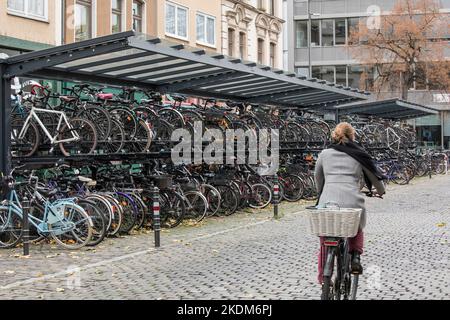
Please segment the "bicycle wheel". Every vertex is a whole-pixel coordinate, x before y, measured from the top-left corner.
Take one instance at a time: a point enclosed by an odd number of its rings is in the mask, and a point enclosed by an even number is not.
[[[217,210],[217,215],[223,215],[227,216],[231,215],[236,212],[237,209],[239,204],[238,198],[235,191],[229,186],[225,185],[218,185],[220,186],[215,186],[221,195],[222,199],[220,207],[218,211]]]
[[[95,246],[102,242],[106,235],[107,229],[107,222],[105,217],[103,213],[96,207],[96,203],[92,201],[85,199],[79,199],[77,203],[80,207],[82,207],[91,219],[92,223],[92,236],[90,241],[86,246]]]
[[[335,254],[335,250],[337,249],[330,247],[324,247],[328,249],[327,250],[326,260],[324,265],[324,269],[323,282],[322,287],[321,300],[333,300],[334,297],[333,292],[333,285],[332,278],[334,266]],[[329,272],[326,275],[325,272]]]
[[[283,199],[284,199],[290,202],[295,202],[301,199],[304,193],[305,188],[303,184],[302,179],[298,176],[290,174],[284,176],[280,179],[280,183],[283,187]]]
[[[132,199],[125,195],[120,193],[116,193],[114,196],[118,201],[121,207],[122,207],[123,217],[121,226],[119,230],[120,233],[124,234],[128,234],[134,227],[136,223],[137,219],[137,214],[135,205],[132,200]]]
[[[18,213],[3,205],[0,209],[0,248],[4,249],[13,248],[21,241],[22,235],[22,219]]]
[[[19,140],[19,135],[23,127],[24,123],[24,119],[16,117],[11,120],[11,141],[12,155],[20,157],[29,157],[33,155],[37,150],[39,146],[40,142],[40,135],[38,127],[32,122],[30,122],[23,138]]]
[[[78,154],[93,154],[97,146],[97,133],[94,124],[90,121],[85,119],[79,118],[74,118],[69,121],[69,125],[64,125],[59,136],[59,140],[72,139],[74,131],[80,137],[75,141],[67,142],[63,142],[59,144],[61,151],[65,157]]]
[[[117,120],[120,123],[124,130],[126,134],[126,140],[130,140],[131,141],[134,137],[136,133],[136,131],[138,127],[138,122],[137,118],[134,113],[134,112],[126,108],[119,107],[115,107],[109,110],[109,111],[113,119]]]
[[[83,118],[88,120],[92,122],[95,126],[97,134],[99,140],[103,140],[107,139],[110,135],[112,127],[111,117],[108,111],[101,107],[95,106],[82,106],[80,112],[75,116],[78,118]]]
[[[89,216],[82,208],[77,205],[68,203],[61,204],[51,207],[56,212],[62,212],[61,221],[58,221],[49,225],[49,232],[53,239],[62,247],[68,249],[78,249],[85,246],[90,243],[92,235],[92,223]]]
[[[207,217],[215,215],[220,208],[221,201],[221,197],[220,193],[216,188],[211,185],[207,184],[202,184],[200,188],[201,188],[203,194],[206,198],[208,203],[208,206]]]
[[[262,209],[268,206],[270,203],[272,199],[272,193],[270,189],[270,188],[263,184],[253,184],[251,187],[251,195],[248,202],[249,207],[256,209]]]
[[[130,146],[131,148],[131,152],[143,153],[149,151],[151,145],[152,139],[152,133],[148,125],[144,120],[140,119],[138,122],[137,130],[132,143]]]
[[[206,215],[208,208],[208,202],[204,195],[197,191],[188,191],[183,193],[186,198],[187,204],[186,217],[194,219],[197,224],[204,219]]]
[[[162,190],[160,196],[160,204],[161,226],[164,228],[173,228],[179,225],[183,220],[186,213],[186,209],[183,197],[176,192],[169,190]]]
[[[105,139],[99,140],[98,145],[98,151],[110,154],[114,154],[118,153],[122,151],[125,144],[126,134],[120,123],[116,119],[111,119],[111,128],[109,136]]]

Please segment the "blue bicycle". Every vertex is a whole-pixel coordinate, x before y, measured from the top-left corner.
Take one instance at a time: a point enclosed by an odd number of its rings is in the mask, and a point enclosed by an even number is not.
[[[3,183],[7,183],[10,190],[9,198],[0,203],[0,248],[13,248],[21,241],[23,230],[23,208],[16,188],[22,187],[26,189],[31,198],[28,219],[30,227],[35,229],[38,239],[47,238],[53,238],[57,244],[66,249],[78,249],[86,245],[90,242],[93,231],[93,224],[89,216],[84,209],[75,203],[75,199],[59,199],[53,202],[47,199],[53,195],[54,191],[50,191],[44,188],[39,185],[39,178],[32,172],[27,182],[18,182],[13,178],[12,173],[9,176],[2,179]]]

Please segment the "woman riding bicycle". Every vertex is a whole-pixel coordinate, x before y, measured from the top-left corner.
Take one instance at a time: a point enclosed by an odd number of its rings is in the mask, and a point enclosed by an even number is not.
[[[351,267],[352,273],[361,274],[363,269],[360,263],[360,256],[363,252],[363,229],[366,224],[365,199],[361,190],[365,183],[371,196],[372,186],[374,186],[378,195],[382,195],[386,192],[383,181],[383,176],[376,167],[370,155],[366,153],[362,147],[355,142],[355,130],[349,123],[343,122],[337,125],[332,135],[333,144],[327,149],[323,150],[319,156],[316,164],[315,173],[316,186],[319,196],[318,203],[318,207],[323,207],[330,203],[343,208],[361,208],[362,212],[358,234],[353,238],[349,239],[349,248],[352,255]],[[323,284],[323,267],[326,254],[322,236],[320,240],[321,245],[318,268],[319,270],[318,281]]]

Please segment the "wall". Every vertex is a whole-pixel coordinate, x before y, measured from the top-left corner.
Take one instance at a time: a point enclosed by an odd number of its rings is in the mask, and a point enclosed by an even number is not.
[[[7,10],[7,0],[2,0],[0,3],[0,36],[7,37],[49,45],[56,45],[60,44],[61,23],[61,19],[56,19],[57,13],[60,9],[60,0],[48,0],[48,20],[46,21],[35,20],[10,14]],[[0,46],[3,44],[0,41]]]

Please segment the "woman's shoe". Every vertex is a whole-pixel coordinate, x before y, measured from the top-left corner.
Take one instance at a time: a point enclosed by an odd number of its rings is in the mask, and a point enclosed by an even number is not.
[[[355,251],[355,252],[352,253],[351,268],[351,273],[354,274],[362,274],[363,272],[363,268],[360,261],[360,253]]]

